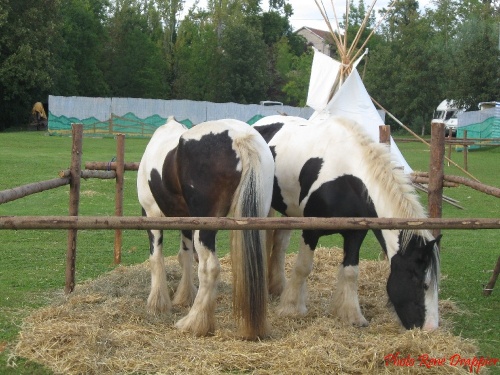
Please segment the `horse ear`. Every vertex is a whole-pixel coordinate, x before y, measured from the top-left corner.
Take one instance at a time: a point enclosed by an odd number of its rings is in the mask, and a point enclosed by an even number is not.
[[[431,242],[433,242],[438,246],[439,246],[441,238],[442,238],[442,234],[440,234],[435,238],[435,240]]]
[[[422,250],[421,253],[421,259],[425,261],[426,263],[432,259],[434,251],[434,246],[439,246],[442,235],[440,234],[433,240],[428,242]]]

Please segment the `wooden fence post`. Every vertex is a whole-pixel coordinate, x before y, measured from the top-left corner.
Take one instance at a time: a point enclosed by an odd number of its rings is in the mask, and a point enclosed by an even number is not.
[[[379,142],[387,145],[390,146],[390,139],[391,135],[390,126],[388,125],[379,125]]]
[[[108,121],[108,132],[109,134],[113,134],[113,118],[114,114],[112,112],[111,115]]]
[[[125,135],[120,133],[117,137],[116,164],[116,177],[115,200],[115,216],[123,216],[123,199],[124,177],[124,173]],[[122,236],[122,230],[120,229],[115,230],[114,249],[114,264],[120,264],[121,260]]]
[[[72,124],[72,154],[70,172],[70,187],[69,210],[69,216],[78,216],[79,209],[80,193],[81,169],[83,130],[83,124]],[[66,264],[65,293],[68,294],[74,291],[75,284],[76,255],[77,237],[77,229],[70,229],[68,233]]]
[[[390,126],[391,125],[379,125],[379,143],[387,145],[390,148],[391,131]],[[387,260],[388,258],[386,252],[382,251],[380,251],[379,255],[379,259],[383,259]]]
[[[442,218],[442,200],[444,173],[443,169],[445,145],[444,128],[444,122],[440,121],[436,121],[431,123],[431,148],[429,173],[428,196],[428,200],[429,218]],[[440,230],[435,228],[432,232],[435,237],[440,234]]]
[[[483,291],[483,295],[487,296],[491,295],[492,292],[496,282],[500,273],[500,255],[495,266],[493,273],[488,283],[484,288]]]
[[[447,151],[447,166],[450,166],[451,153],[452,149],[452,145],[453,144],[449,143]],[[449,132],[447,137],[445,137],[449,140],[453,139],[452,138],[452,136],[451,132]]]
[[[465,171],[468,171],[468,154],[467,135],[467,130],[464,130],[463,138],[464,140],[463,150],[464,162],[464,167]]]

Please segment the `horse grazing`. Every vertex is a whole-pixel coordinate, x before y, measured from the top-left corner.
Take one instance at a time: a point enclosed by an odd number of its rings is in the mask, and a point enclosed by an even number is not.
[[[150,217],[166,216],[171,217],[223,217],[230,215],[237,217],[266,217],[270,209],[274,171],[274,161],[268,146],[259,133],[247,124],[236,120],[208,121],[190,129],[170,118],[167,123],[156,130],[146,148],[139,167],[137,183],[138,196],[144,214]],[[201,336],[215,332],[216,285],[220,269],[215,246],[217,230],[197,230],[193,231],[181,231],[181,246],[177,257],[184,271],[173,300],[174,305],[192,306],[187,315],[176,323],[177,328]],[[241,326],[241,335],[247,339],[256,339],[265,336],[267,331],[267,289],[263,231],[245,230],[231,232],[231,254],[233,278],[233,307],[235,315]],[[164,260],[162,253],[163,235],[161,230],[148,231],[150,243],[151,289],[147,304],[149,310],[155,313],[169,311],[172,304],[168,292]],[[193,257],[195,251],[199,259],[198,273],[199,287],[197,293],[193,280]]]
[[[374,142],[358,124],[348,119],[331,117],[321,123],[315,123],[295,117],[279,116],[268,116],[253,124],[267,141],[275,158],[275,182],[273,191],[272,208],[284,215],[296,217],[371,217],[424,218],[426,215],[408,176],[394,164],[387,146]],[[344,258],[338,272],[337,286],[333,296],[332,313],[347,322],[357,326],[365,326],[369,324],[361,312],[357,293],[359,250],[368,230],[302,230],[300,249],[290,278],[286,284],[284,269],[285,250],[289,243],[290,231],[275,231],[273,240],[268,240],[269,290],[271,294],[281,295],[278,312],[285,315],[302,315],[306,313],[306,279],[312,269],[314,251],[321,236],[338,233],[343,236]],[[439,238],[435,239],[428,230],[372,230],[390,261],[390,275],[387,282],[387,294],[403,326],[407,329],[418,327],[428,330],[438,328],[438,318]]]

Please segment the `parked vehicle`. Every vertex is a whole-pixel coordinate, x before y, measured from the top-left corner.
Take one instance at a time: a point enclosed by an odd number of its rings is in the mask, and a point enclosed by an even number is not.
[[[453,100],[445,99],[438,106],[434,112],[432,121],[440,120],[444,122],[445,126],[445,135],[447,136],[451,134],[452,136],[456,136],[458,120],[457,118],[458,114],[463,112],[466,110],[463,108],[459,108]]]
[[[260,101],[260,105],[265,106],[283,106],[283,104],[282,102],[274,101]]]
[[[496,101],[492,101],[490,102],[480,102],[478,105],[479,110],[484,110],[492,108],[500,108],[500,102]]]

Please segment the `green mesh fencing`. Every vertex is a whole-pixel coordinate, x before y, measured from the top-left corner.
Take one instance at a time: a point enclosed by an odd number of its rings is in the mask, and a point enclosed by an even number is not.
[[[78,119],[73,117],[69,118],[65,116],[58,117],[49,112],[49,134],[54,135],[68,135],[72,133],[71,124],[75,123],[79,123],[83,124],[84,134],[88,135],[103,136],[110,136],[118,134],[125,134],[129,136],[140,137],[150,137],[156,129],[166,123],[167,119],[155,114],[145,119],[140,119],[132,113],[128,113],[123,116],[112,115],[110,119],[106,121],[100,121],[95,118]],[[193,127],[193,122],[189,119],[178,121],[189,128]]]
[[[467,132],[467,138],[492,138],[493,130],[496,121],[494,117],[490,117],[481,123],[472,124],[462,127],[457,128],[457,138],[463,138],[465,129]]]
[[[480,123],[472,124],[458,128],[456,136],[458,138],[464,138],[464,131],[467,131],[467,138],[481,139],[485,139],[500,138],[500,118],[496,117],[491,117]],[[477,149],[481,147],[481,145],[472,145],[467,148],[472,149]],[[461,151],[463,147],[457,145],[457,151]]]
[[[166,123],[167,119],[155,114],[145,119],[140,119],[132,113],[128,113],[123,116],[117,116],[113,114],[109,120],[105,121],[100,121],[93,117],[85,119],[78,119],[73,117],[69,118],[65,116],[55,116],[49,112],[49,134],[54,135],[71,135],[72,130],[71,126],[74,122],[83,124],[83,131],[85,135],[96,136],[112,136],[118,134],[123,134],[134,137],[151,137],[155,130]],[[264,116],[260,115],[255,115],[246,122],[250,125],[252,125]],[[190,129],[195,124],[189,119],[178,121]]]

